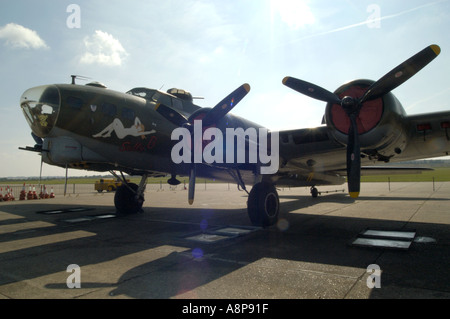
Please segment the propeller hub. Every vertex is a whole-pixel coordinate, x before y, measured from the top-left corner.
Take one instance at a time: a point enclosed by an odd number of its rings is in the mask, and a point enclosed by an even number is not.
[[[352,113],[356,111],[357,111],[358,106],[358,102],[354,98],[349,96],[345,96],[342,100],[341,105],[347,113],[348,114]]]

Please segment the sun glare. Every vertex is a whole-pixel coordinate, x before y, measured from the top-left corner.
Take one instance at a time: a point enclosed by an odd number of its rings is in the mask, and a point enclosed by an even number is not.
[[[311,10],[306,1],[302,0],[271,0],[271,8],[272,16],[278,14],[283,22],[287,24],[290,28],[297,29],[307,25],[313,24],[315,22],[315,18]]]

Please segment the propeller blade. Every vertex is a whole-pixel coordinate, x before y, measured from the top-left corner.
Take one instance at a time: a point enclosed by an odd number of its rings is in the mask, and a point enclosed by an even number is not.
[[[340,98],[335,94],[323,88],[311,83],[291,77],[287,76],[282,81],[284,85],[298,92],[308,96],[315,99],[335,104],[341,104]]]
[[[216,123],[228,113],[235,106],[245,97],[250,90],[250,85],[246,83],[239,87],[231,93],[221,101],[213,108],[206,114],[202,121],[203,126],[209,126]]]
[[[347,174],[349,195],[353,198],[359,197],[360,187],[361,165],[360,143],[356,118],[364,102],[378,98],[383,95],[388,93],[412,77],[440,54],[440,47],[437,45],[430,45],[396,67],[370,86],[363,96],[359,98],[347,96],[341,100],[336,94],[318,86],[308,82],[287,76],[282,80],[283,84],[296,91],[315,99],[334,104],[339,104],[348,115],[351,124],[348,132],[347,151]]]
[[[393,69],[369,87],[364,96],[360,99],[360,103],[369,100],[375,99],[391,91],[406,81],[413,76],[440,54],[440,47],[437,45],[430,45]]]
[[[360,189],[360,176],[361,166],[360,145],[357,126],[356,121],[356,115],[353,113],[349,115],[351,125],[348,133],[347,156],[347,169],[348,189],[350,197],[355,198],[359,197]]]
[[[190,171],[189,181],[188,196],[188,201],[190,205],[192,205],[194,201],[195,188],[196,170],[196,166],[197,165],[193,164]]]
[[[155,106],[155,110],[165,118],[172,123],[177,126],[181,127],[186,124],[188,123],[188,119],[185,116],[169,107],[163,104],[159,103]]]

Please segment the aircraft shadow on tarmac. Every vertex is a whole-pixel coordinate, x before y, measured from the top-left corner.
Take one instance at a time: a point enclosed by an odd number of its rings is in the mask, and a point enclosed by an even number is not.
[[[424,196],[425,197],[382,196],[360,196],[356,199],[350,197],[345,193],[337,193],[335,194],[329,194],[313,198],[310,196],[304,196],[286,195],[280,194],[279,196],[280,200],[285,199],[291,200],[287,202],[281,203],[281,207],[284,213],[291,211],[316,205],[320,203],[336,203],[349,204],[353,203],[357,201],[372,201],[376,202],[389,201],[425,201],[431,198]],[[450,199],[446,198],[439,198],[433,197],[433,201],[445,201],[450,202]]]
[[[11,275],[0,275],[0,286],[13,282],[15,277],[28,280],[63,271],[67,265],[61,265],[62,261],[69,261],[69,256],[76,256],[76,262],[80,267],[99,264],[142,251],[167,245],[186,248],[184,252],[170,252],[165,256],[126,270],[116,282],[82,282],[82,289],[92,289],[111,288],[110,296],[124,295],[135,298],[171,298],[180,296],[197,297],[189,294],[192,290],[209,284],[263,259],[271,259],[360,268],[362,277],[368,264],[387,259],[383,266],[383,290],[372,290],[370,298],[388,298],[398,296],[397,286],[416,287],[430,291],[441,291],[450,293],[450,245],[449,226],[444,224],[417,223],[384,219],[359,218],[318,215],[293,211],[321,202],[333,202],[350,203],[354,201],[342,194],[334,194],[312,199],[306,196],[280,196],[281,199],[296,199],[296,201],[281,201],[281,218],[289,223],[282,230],[275,226],[257,231],[245,236],[228,239],[216,244],[202,244],[186,240],[182,235],[198,231],[206,224],[210,227],[217,225],[250,225],[245,209],[161,208],[144,207],[144,213],[105,220],[68,225],[63,219],[109,212],[113,207],[86,205],[89,211],[71,213],[53,218],[48,221],[56,224],[55,232],[82,230],[95,233],[95,236],[0,253],[0,261],[4,264],[2,273]],[[425,246],[415,246],[407,252],[355,248],[349,245],[350,241],[362,230],[368,228],[415,230],[424,235],[432,235],[438,238],[437,244]],[[45,210],[52,205],[33,203],[23,211],[25,219],[45,220],[47,215],[29,213]],[[42,235],[41,230],[15,234],[14,239],[24,239]],[[68,289],[65,281],[60,283],[49,283],[44,286],[48,289]],[[2,211],[21,216],[14,206],[0,206]],[[0,222],[0,226],[24,222],[19,218]],[[0,243],[11,240],[11,234],[0,234]],[[65,210],[74,206],[56,205],[50,209]],[[418,200],[417,198],[389,197],[388,200]],[[361,199],[377,201],[384,198],[362,197]],[[223,298],[218,290],[211,298]],[[24,260],[31,266],[16,265]],[[47,260],[43,264],[42,255],[47,255]],[[254,297],[249,291],[247,297]],[[195,251],[201,251],[200,257]]]

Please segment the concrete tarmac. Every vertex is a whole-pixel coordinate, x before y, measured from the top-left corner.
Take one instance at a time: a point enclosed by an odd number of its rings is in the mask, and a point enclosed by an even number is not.
[[[18,201],[0,203],[0,298],[53,298],[57,299],[74,298],[101,299],[120,298],[293,299],[312,298],[354,299],[383,298],[450,298],[450,182],[432,183],[391,183],[390,191],[386,183],[362,183],[360,199],[353,200],[345,193],[323,193],[317,198],[311,198],[308,188],[279,189],[281,212],[279,224],[265,229],[252,227],[246,212],[247,194],[225,184],[197,185],[195,201],[191,207],[187,202],[187,191],[182,189],[159,191],[159,185],[148,185],[143,213],[129,216],[115,216],[114,193],[73,195],[42,200]],[[413,236],[400,240],[409,247],[360,246],[353,244],[367,229],[381,231],[394,231]],[[339,187],[318,187],[321,192],[345,188]],[[392,239],[384,236],[383,240],[389,244]]]

